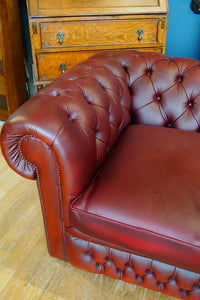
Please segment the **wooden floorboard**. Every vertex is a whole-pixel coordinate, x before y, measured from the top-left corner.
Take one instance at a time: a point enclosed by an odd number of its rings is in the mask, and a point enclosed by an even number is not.
[[[102,275],[93,274],[77,269],[68,263],[63,262],[49,256],[47,249],[38,195],[35,182],[30,180],[25,179],[18,175],[8,167],[0,151],[0,300],[74,300],[170,300],[175,299],[156,292],[151,291],[119,280],[112,279]]]

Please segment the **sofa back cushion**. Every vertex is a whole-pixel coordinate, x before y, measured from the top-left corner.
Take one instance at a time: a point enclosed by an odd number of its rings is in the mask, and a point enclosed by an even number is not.
[[[199,61],[193,59],[179,58],[171,58],[162,54],[157,53],[130,51],[110,51],[112,52],[98,54],[77,66],[75,70],[86,68],[91,68],[95,73],[98,68],[101,72],[101,81],[104,82],[104,87],[108,92],[113,75],[117,81],[126,83],[130,92],[131,98],[131,111],[132,123],[171,127],[193,131],[199,131],[200,123],[199,124],[200,110],[200,65]],[[118,93],[119,98],[121,90],[116,87],[114,93]],[[119,111],[124,104],[119,101]]]

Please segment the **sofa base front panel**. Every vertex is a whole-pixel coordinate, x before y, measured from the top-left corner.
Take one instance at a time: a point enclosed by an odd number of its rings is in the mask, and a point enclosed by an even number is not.
[[[66,240],[67,256],[70,263],[76,267],[90,272],[103,274],[110,277],[123,280],[135,284],[179,298],[196,300],[200,298],[200,274],[195,273],[188,271],[154,260],[136,255],[100,245],[75,237],[66,233]]]

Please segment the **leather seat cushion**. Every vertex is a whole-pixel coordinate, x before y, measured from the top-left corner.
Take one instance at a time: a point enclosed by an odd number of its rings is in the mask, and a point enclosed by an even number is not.
[[[70,221],[73,227],[90,236],[113,244],[115,248],[119,245],[130,252],[151,258],[193,271],[200,272],[200,168],[200,134],[176,129],[141,125],[131,125],[127,129],[114,149],[107,159],[103,167],[85,192],[72,202],[70,209]]]

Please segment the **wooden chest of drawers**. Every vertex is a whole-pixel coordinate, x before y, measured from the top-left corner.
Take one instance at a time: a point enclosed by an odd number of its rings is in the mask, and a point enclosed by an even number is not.
[[[20,17],[19,13],[18,0],[0,0],[0,120],[6,120],[8,116],[22,104],[27,98],[26,88],[25,81],[25,72],[23,56],[23,49],[21,33]]]
[[[164,52],[166,39],[168,12],[167,0],[100,0],[96,1],[92,0],[64,0],[60,1],[52,0],[27,0],[31,39],[34,70],[34,79],[36,85],[42,85],[50,82],[64,71],[95,53],[109,49],[136,49],[146,51],[151,51]]]

